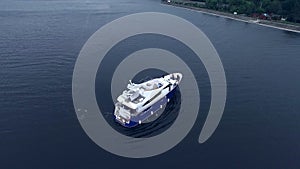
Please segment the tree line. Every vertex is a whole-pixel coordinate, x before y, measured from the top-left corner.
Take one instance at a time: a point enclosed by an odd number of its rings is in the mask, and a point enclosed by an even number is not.
[[[249,16],[250,16],[256,13],[257,14],[261,14],[265,13],[271,15],[279,15],[280,17],[287,18],[285,19],[292,22],[296,22],[300,23],[300,0],[194,0],[192,1],[205,2],[205,7],[210,9],[228,12],[232,12],[230,13],[236,12],[240,14],[245,14]]]

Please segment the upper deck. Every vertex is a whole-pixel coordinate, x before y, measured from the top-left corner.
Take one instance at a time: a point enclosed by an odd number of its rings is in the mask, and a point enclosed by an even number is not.
[[[127,86],[127,90],[123,91],[123,92],[117,99],[120,103],[131,109],[136,109],[140,106],[146,103],[146,102],[160,94],[160,92],[168,86],[171,85],[176,84],[176,85],[181,81],[182,75],[179,73],[173,73],[171,74],[170,74],[160,78],[156,78],[140,84],[136,84],[131,82]]]

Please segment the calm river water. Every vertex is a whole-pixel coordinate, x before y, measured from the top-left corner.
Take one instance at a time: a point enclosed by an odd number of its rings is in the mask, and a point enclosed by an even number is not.
[[[300,34],[264,27],[200,13],[190,10],[161,5],[159,0],[137,0],[45,1],[15,1],[1,0],[0,5],[0,169],[31,168],[41,169],[45,168],[82,169],[92,168],[111,169],[136,167],[145,169],[160,168],[262,168],[300,168],[300,49]],[[227,101],[223,117],[214,135],[205,144],[199,144],[197,140],[206,117],[210,101],[210,87],[207,74],[202,64],[191,61],[186,64],[199,67],[199,74],[195,75],[200,84],[201,106],[197,121],[191,131],[183,141],[168,152],[154,157],[142,159],[132,159],[120,157],[109,153],[97,146],[84,132],[77,119],[72,100],[72,74],[76,59],[82,47],[87,40],[97,29],[113,20],[131,13],[152,11],[174,14],[191,22],[202,30],[209,38],[219,54],[225,69],[228,88]],[[162,47],[180,55],[189,54],[187,49],[174,39],[152,35],[143,35],[130,38],[120,44],[113,54],[122,55],[127,52],[147,47]],[[165,125],[159,126],[147,133],[140,130],[130,131],[122,129],[118,126],[112,126],[118,131],[137,137],[146,137],[171,125],[176,116],[167,113],[158,122]],[[96,88],[98,102],[102,102],[104,109],[110,112],[114,105],[104,99],[107,95]],[[143,74],[158,75],[164,72],[156,70],[149,70]],[[180,94],[178,90],[173,104],[180,104]],[[104,116],[109,120],[113,114],[109,113]],[[110,125],[117,125],[111,121]]]

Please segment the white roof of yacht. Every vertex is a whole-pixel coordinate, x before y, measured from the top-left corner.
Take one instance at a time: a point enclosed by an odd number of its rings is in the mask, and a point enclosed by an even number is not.
[[[132,109],[136,109],[140,103],[147,102],[144,100],[148,100],[154,96],[158,93],[166,86],[170,83],[163,78],[158,78],[160,79],[155,79],[139,84],[133,84],[135,83],[128,84],[127,88],[130,90],[126,90],[116,99],[124,105]]]
[[[174,84],[177,80],[178,84],[181,79],[182,75],[179,73],[173,73],[160,78],[156,78],[139,84],[132,83],[130,80],[130,84],[126,85],[128,90],[123,91],[122,95],[120,95],[117,99],[120,103],[128,107],[128,108],[135,109],[142,104],[146,102],[150,99],[154,97],[167,86],[170,84]]]

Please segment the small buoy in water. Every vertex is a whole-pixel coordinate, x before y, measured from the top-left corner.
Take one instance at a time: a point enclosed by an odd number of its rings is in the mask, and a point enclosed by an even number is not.
[[[167,101],[168,102],[171,100],[168,98]]]

